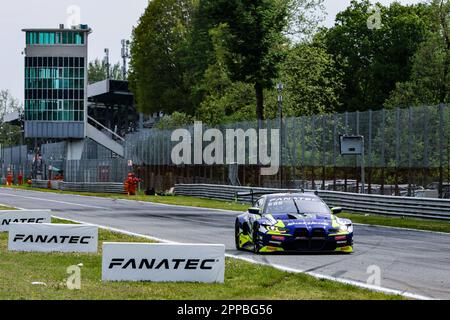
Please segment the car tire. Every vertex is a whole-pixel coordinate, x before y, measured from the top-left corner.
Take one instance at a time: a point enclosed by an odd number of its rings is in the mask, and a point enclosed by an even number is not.
[[[235,227],[235,242],[236,250],[241,251],[243,250],[240,245],[240,241],[239,237],[240,231],[240,224],[239,220],[236,220]]]
[[[255,222],[253,226],[253,234],[252,238],[254,245],[254,253],[259,255],[261,247],[258,240],[259,224],[258,222]]]

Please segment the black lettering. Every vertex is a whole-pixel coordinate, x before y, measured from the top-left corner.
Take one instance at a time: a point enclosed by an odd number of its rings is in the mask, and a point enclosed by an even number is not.
[[[48,238],[48,236],[38,235],[36,238],[36,242],[46,243]]]
[[[143,259],[140,264],[139,267],[139,269],[144,269],[144,265],[146,269],[153,269],[153,267],[155,263],[155,259],[152,259],[150,263],[148,259]]]
[[[86,237],[82,237],[80,241],[81,244],[89,244],[89,241],[90,237],[88,236],[84,236]]]
[[[24,240],[22,239],[26,236],[22,234],[17,234],[14,239],[13,241],[16,242],[20,240]]]
[[[5,219],[3,220],[2,221],[2,225],[9,225],[10,224],[10,220]]]
[[[70,238],[69,243],[71,244],[75,244],[79,243],[80,239],[80,237],[78,236],[74,236]]]
[[[58,243],[58,239],[57,236],[53,236],[46,242],[48,243],[52,243],[53,241],[56,245]]]
[[[30,218],[28,221],[28,223],[35,223],[35,219],[34,218]]]
[[[136,269],[136,263],[135,259],[130,259],[123,267],[122,269],[126,269],[131,265],[132,267],[130,268],[135,269]]]
[[[45,218],[38,218],[37,220],[36,218],[36,223],[43,223],[44,219]]]
[[[156,269],[160,269],[163,265],[166,270],[170,269],[169,262],[167,259],[165,259],[161,261],[156,268]]]
[[[187,261],[184,259],[174,259],[173,262],[175,263],[174,268],[176,270],[178,270],[181,263]]]
[[[116,266],[121,266],[124,261],[124,259],[112,259],[112,260],[109,266],[109,269],[113,269]]]
[[[205,270],[212,270],[213,268],[212,266],[208,266],[206,265],[210,263],[213,264],[215,263],[215,260],[210,259],[208,260],[204,260],[201,265],[200,268],[200,269]]]
[[[60,236],[60,239],[62,240],[60,240],[62,244],[67,242],[65,241],[67,240],[71,237],[69,236]]]
[[[185,268],[185,270],[193,270],[197,269],[198,266],[200,262],[200,260],[196,259],[191,259],[187,261]]]
[[[33,237],[34,236],[30,235],[29,236],[25,238],[23,242],[26,243],[24,242],[29,242],[33,243],[34,242]]]

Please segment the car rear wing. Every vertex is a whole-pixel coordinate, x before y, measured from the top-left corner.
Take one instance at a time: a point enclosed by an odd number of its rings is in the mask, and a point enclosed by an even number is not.
[[[235,200],[236,202],[240,199],[248,197],[251,197],[251,203],[254,204],[255,202],[255,197],[259,197],[259,196],[275,194],[277,192],[271,191],[256,191],[252,189],[248,190],[250,191],[236,192],[235,195]],[[305,190],[303,189],[299,189],[301,190],[287,190],[285,191],[294,192],[305,193]]]

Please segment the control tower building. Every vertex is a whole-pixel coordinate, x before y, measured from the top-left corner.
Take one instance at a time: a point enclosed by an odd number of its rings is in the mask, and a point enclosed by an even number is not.
[[[25,138],[59,139],[67,141],[66,154],[66,160],[80,160],[83,152],[85,139],[89,138],[106,147],[119,156],[124,157],[124,149],[115,134],[107,128],[100,125],[96,120],[88,118],[88,99],[87,95],[88,77],[88,39],[91,29],[86,25],[75,26],[68,29],[62,25],[57,29],[24,29],[26,36],[25,63],[25,94],[24,98],[25,110]]]

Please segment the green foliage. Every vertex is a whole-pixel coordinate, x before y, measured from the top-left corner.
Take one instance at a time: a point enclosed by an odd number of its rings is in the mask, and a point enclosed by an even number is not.
[[[133,32],[133,41],[131,47],[131,69],[129,77],[130,83],[136,99],[139,110],[148,114],[161,111],[168,113],[179,111],[190,113],[194,112],[189,97],[190,91],[186,86],[184,76],[187,72],[186,59],[186,47],[191,21],[192,12],[195,6],[195,0],[155,0],[150,2],[138,25]]]
[[[230,80],[254,84],[256,100],[256,114],[259,119],[264,118],[264,98],[263,89],[272,87],[278,75],[279,63],[283,61],[285,52],[282,45],[287,41],[283,36],[283,31],[287,30],[288,10],[286,1],[272,0],[260,0],[256,1],[242,0],[202,0],[203,4],[201,14],[208,16],[211,20],[212,27],[222,24],[226,25],[226,31],[222,40],[228,49],[223,59],[229,71]]]
[[[426,41],[422,43],[412,60],[412,68],[411,77],[406,81],[397,83],[396,88],[384,105],[387,107],[399,106],[404,107],[416,105],[446,103],[450,102],[450,35],[450,1],[434,0],[431,5],[431,15],[433,18],[432,31],[429,35]]]
[[[7,123],[2,123],[0,126],[0,145],[4,147],[12,146],[16,146],[20,144],[22,140],[22,128],[19,126],[11,125]]]
[[[295,46],[288,51],[287,59],[282,65],[280,79],[284,86],[284,114],[287,116],[299,116],[331,113],[340,107],[340,101],[339,96],[343,90],[342,79],[342,73],[337,69],[333,56],[327,53],[325,49],[319,45],[303,43]],[[270,94],[271,106],[277,106],[275,99],[277,94],[274,89]],[[267,116],[271,118],[275,117],[277,108],[273,108],[267,111]]]
[[[88,80],[90,84],[104,80],[108,79],[108,67],[105,62],[97,58],[92,62],[89,63],[88,72]],[[120,63],[117,63],[109,67],[109,71],[110,79],[117,80],[124,80],[122,70]]]
[[[184,113],[176,112],[175,111],[172,115],[168,116],[164,116],[158,123],[156,127],[159,129],[164,130],[171,130],[183,127],[186,127],[193,124],[194,121],[192,117]]]
[[[370,28],[368,23],[375,13],[375,8],[369,0],[353,0],[348,8],[338,14],[335,27],[318,29],[318,25],[324,18],[324,0],[155,0],[150,2],[133,34],[130,86],[134,93],[140,110],[148,114],[162,111],[167,114],[177,112],[213,125],[224,123],[278,117],[276,82],[284,83],[284,115],[298,116],[360,110],[379,109],[385,106],[391,107],[448,102],[449,90],[450,41],[448,35],[449,0],[439,0],[413,5],[405,5],[395,2],[388,6],[378,5],[381,21],[379,28]]]
[[[22,110],[22,106],[18,100],[14,98],[8,90],[0,90],[0,122],[2,122],[5,115],[9,113],[18,111]]]
[[[382,107],[390,92],[394,89],[397,82],[406,81],[410,77],[412,65],[410,61],[420,45],[426,38],[429,21],[429,9],[423,4],[411,6],[405,6],[395,2],[388,7],[379,5],[382,25],[379,29],[368,29],[368,20],[374,13],[373,8],[368,0],[361,1],[352,1],[350,6],[345,10],[337,15],[336,26],[322,32],[319,36],[324,38],[328,52],[338,60],[339,69],[344,73],[345,90],[342,96],[342,107],[338,111],[349,111],[373,109],[378,109]]]
[[[9,113],[14,112],[20,112],[23,108],[19,101],[12,96],[8,90],[0,90],[0,144],[3,146],[14,146],[20,144],[22,137],[22,128],[19,126],[12,125],[3,122],[4,116]]]

